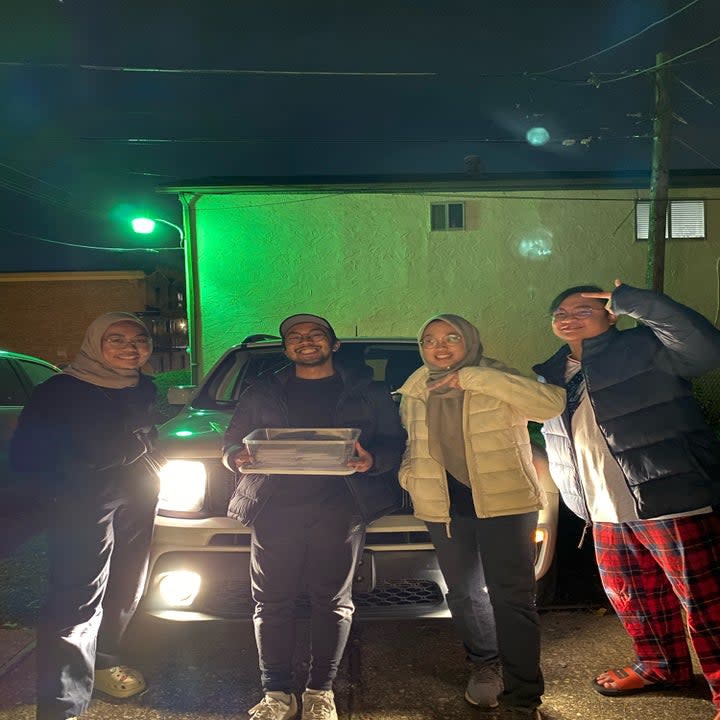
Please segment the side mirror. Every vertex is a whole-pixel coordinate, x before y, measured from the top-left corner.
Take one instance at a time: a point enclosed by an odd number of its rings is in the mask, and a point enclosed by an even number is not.
[[[193,398],[198,387],[194,385],[181,385],[179,386],[173,386],[168,388],[167,395],[168,404],[173,405],[181,405],[181,406],[189,404]]]

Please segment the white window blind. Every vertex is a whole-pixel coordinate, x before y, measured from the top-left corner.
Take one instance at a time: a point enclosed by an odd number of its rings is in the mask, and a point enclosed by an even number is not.
[[[705,216],[703,200],[676,200],[668,202],[668,213],[666,227],[666,238],[673,239],[705,239]],[[647,240],[649,235],[649,219],[650,201],[638,201],[636,205],[636,240]]]

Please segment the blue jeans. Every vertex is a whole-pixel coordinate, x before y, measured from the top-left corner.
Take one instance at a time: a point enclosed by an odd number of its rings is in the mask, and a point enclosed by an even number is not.
[[[446,599],[455,624],[459,631],[470,660],[482,664],[500,661],[502,665],[505,691],[501,698],[504,704],[533,707],[539,705],[544,688],[540,664],[540,625],[535,603],[534,552],[533,534],[537,523],[537,512],[481,519],[461,516],[452,518],[449,530],[444,523],[426,523],[437,554],[439,564],[448,588]]]

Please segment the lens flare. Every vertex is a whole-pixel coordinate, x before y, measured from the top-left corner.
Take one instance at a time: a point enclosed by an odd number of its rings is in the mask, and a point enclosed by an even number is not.
[[[544,127],[533,127],[526,132],[526,139],[529,144],[533,146],[541,146],[546,144],[550,139],[550,134]]]

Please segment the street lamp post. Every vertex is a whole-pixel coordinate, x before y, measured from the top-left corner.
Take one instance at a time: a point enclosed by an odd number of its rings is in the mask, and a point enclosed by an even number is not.
[[[160,218],[153,218],[139,217],[133,219],[131,222],[132,227],[135,232],[141,234],[151,234],[155,229],[156,223],[161,223],[173,228],[179,233],[180,241],[180,247],[184,247],[184,234],[181,227],[167,220]]]

